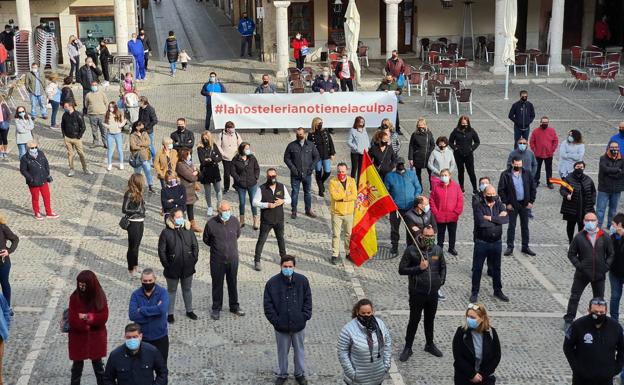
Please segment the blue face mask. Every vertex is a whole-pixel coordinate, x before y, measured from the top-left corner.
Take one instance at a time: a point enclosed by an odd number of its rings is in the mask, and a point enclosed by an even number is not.
[[[184,225],[185,220],[183,219],[185,218],[176,218],[175,217],[174,222],[176,226],[180,226]]]
[[[475,319],[467,317],[466,319],[466,323],[469,329],[476,329],[478,326],[478,321]]]
[[[441,180],[444,184],[448,184],[450,180],[449,176],[441,176]]]
[[[19,117],[24,118],[26,114],[24,111],[20,111],[18,114]]]
[[[249,149],[245,149],[244,152],[245,155],[248,156],[252,154],[252,151]]]
[[[484,192],[485,188],[489,185],[487,184],[483,183],[479,185],[479,190],[480,192]]]
[[[426,214],[427,213],[430,211],[430,206],[429,204],[425,206],[424,206],[423,210]]]
[[[140,348],[140,343],[141,342],[139,338],[131,338],[125,340],[125,344],[128,349],[134,351]]]
[[[225,222],[229,220],[231,216],[231,212],[229,211],[225,211],[221,213],[220,216],[222,220],[223,221]]]
[[[97,86],[91,86],[91,91],[93,92],[97,92],[98,88]]]
[[[294,273],[294,268],[284,267],[281,270],[282,274],[286,277],[291,277]]]
[[[527,145],[523,143],[524,144],[518,144],[518,149],[521,151],[525,151],[527,149]]]
[[[64,107],[64,112],[70,113],[68,112],[70,112],[69,109],[65,108]]]
[[[567,137],[567,141],[570,143],[574,142],[574,139],[571,135]]]
[[[597,224],[594,220],[593,222],[587,221],[589,222],[584,222],[584,229],[589,232],[591,232],[595,231],[597,227]]]

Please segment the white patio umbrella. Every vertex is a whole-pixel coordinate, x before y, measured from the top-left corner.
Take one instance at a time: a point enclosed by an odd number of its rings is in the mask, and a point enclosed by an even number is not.
[[[515,36],[515,33],[517,21],[517,0],[504,0],[504,22],[503,26],[504,38],[504,45],[501,59],[506,68],[505,93],[505,100],[508,100],[509,82],[509,66],[515,64],[515,52],[517,40]]]
[[[349,0],[345,16],[344,31],[345,29],[345,41],[346,49],[349,58],[353,63],[356,72],[355,79],[359,83],[361,67],[357,55],[360,27],[360,16],[356,5],[355,0]]]

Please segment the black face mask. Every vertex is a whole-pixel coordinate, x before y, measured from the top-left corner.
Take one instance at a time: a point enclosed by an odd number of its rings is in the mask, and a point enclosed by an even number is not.
[[[539,126],[543,129],[546,129],[548,127],[548,123],[543,123]]]
[[[386,124],[382,124],[381,127],[384,131],[385,130],[388,128],[388,125]]]
[[[619,129],[619,133],[622,135],[624,135],[624,129]]]
[[[268,179],[267,177],[267,182],[269,185],[273,185],[277,183],[277,178],[275,177],[269,177]]]
[[[595,325],[600,325],[605,322],[606,318],[606,314],[598,314],[592,313],[592,319]]]
[[[208,146],[209,145],[209,141],[208,140],[204,140],[202,141],[204,145],[204,146]]]
[[[463,128],[464,130],[468,128],[468,125],[463,124],[460,126],[462,130]]]
[[[177,128],[178,131],[183,131],[185,128],[185,126],[178,125]]]
[[[578,177],[582,175],[583,175],[584,171],[583,169],[574,169],[573,172],[574,175]]]
[[[513,166],[513,170],[515,171],[519,171],[523,168],[520,166]]]
[[[497,196],[485,196],[485,198],[486,202],[487,202],[491,203],[495,201],[496,197]]]
[[[528,97],[526,96],[524,96],[520,98],[522,101],[527,101]]]
[[[370,315],[366,316],[360,315],[358,315],[357,318],[360,323],[368,329],[372,328],[374,324],[374,316]]]
[[[268,85],[269,83],[269,81],[263,81],[264,86],[265,85]]]
[[[155,282],[151,282],[153,283],[142,283],[142,288],[143,286],[144,291],[149,292],[153,290],[155,286]]]
[[[323,124],[321,123],[320,123],[317,125],[317,129],[320,130],[323,128]]]
[[[401,172],[405,171],[405,164],[401,163],[396,166],[396,171],[401,173]]]
[[[610,152],[611,155],[615,157],[619,154],[619,150],[617,150],[611,149]]]

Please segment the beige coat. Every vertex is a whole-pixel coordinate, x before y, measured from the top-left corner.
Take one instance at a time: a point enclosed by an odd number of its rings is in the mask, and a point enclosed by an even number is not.
[[[197,175],[193,175],[194,169],[183,161],[179,161],[176,166],[176,172],[181,183],[181,185],[185,187],[186,191],[187,201],[186,200],[187,205],[193,204],[197,201],[197,197],[195,187],[197,180]]]
[[[175,173],[176,171],[176,165],[178,161],[178,157],[176,149],[171,149],[169,153],[169,161],[167,160],[167,156],[161,147],[157,152],[154,164],[154,168],[156,172],[159,179],[165,179],[166,174],[169,169],[168,163],[172,164],[171,165],[171,171]]]
[[[142,132],[134,131],[130,136],[130,150],[132,155],[134,155],[139,151],[143,160],[151,160],[151,155],[149,149],[150,141],[149,136],[146,132]]]

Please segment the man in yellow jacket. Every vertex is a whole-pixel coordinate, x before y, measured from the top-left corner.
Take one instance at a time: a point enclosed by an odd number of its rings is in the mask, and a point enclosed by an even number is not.
[[[332,226],[332,252],[331,263],[335,265],[340,261],[340,240],[341,232],[344,232],[344,246],[346,258],[349,258],[349,250],[350,240],[353,223],[353,216],[357,194],[357,188],[355,179],[347,175],[348,166],[344,163],[337,164],[337,175],[329,181],[330,202],[330,206]]]

